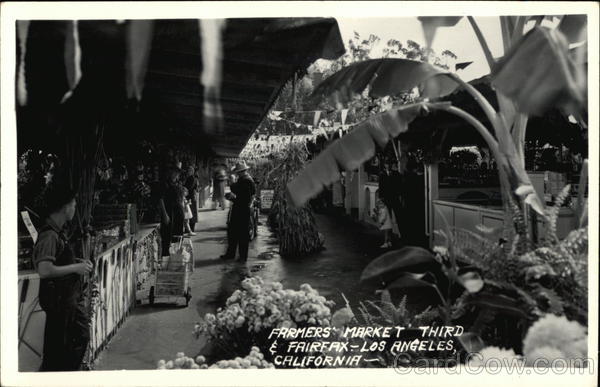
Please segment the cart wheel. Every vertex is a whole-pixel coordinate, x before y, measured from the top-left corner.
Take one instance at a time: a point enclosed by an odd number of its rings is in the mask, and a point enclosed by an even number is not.
[[[186,292],[185,294],[186,304],[186,308],[189,304],[189,302],[192,297],[191,292],[191,287],[188,287]]]
[[[154,304],[155,297],[154,292],[154,287],[153,285],[150,289],[149,294],[149,304],[152,305]]]

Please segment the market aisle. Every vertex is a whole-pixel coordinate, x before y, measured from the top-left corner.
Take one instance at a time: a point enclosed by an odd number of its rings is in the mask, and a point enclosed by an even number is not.
[[[189,307],[185,308],[185,300],[181,298],[173,298],[169,304],[169,299],[157,298],[154,306],[149,306],[147,299],[133,309],[131,314],[113,339],[96,361],[96,369],[101,370],[130,369],[154,369],[157,359],[173,357],[176,352],[183,351],[189,354],[197,352],[203,343],[192,336],[193,323],[212,308],[207,306],[206,299],[217,290],[222,276],[221,271],[224,264],[217,259],[224,249],[226,211],[200,211],[199,222],[196,226],[197,235],[192,237],[196,267],[192,275],[192,297]]]
[[[142,369],[154,369],[158,359],[172,359],[179,350],[189,355],[196,355],[206,343],[202,339],[196,340],[192,334],[194,324],[200,317],[221,307],[246,276],[257,275],[266,280],[281,281],[285,287],[297,289],[302,283],[309,283],[323,295],[341,305],[343,301],[342,293],[355,305],[358,301],[373,297],[375,289],[361,285],[359,281],[361,271],[368,262],[381,252],[376,248],[380,243],[378,232],[353,222],[342,216],[316,215],[317,223],[326,240],[326,250],[312,256],[300,259],[282,259],[277,255],[258,255],[266,251],[277,251],[277,242],[266,225],[266,218],[261,216],[257,238],[250,245],[248,262],[224,261],[217,259],[226,249],[226,236],[225,222],[227,211],[201,210],[196,228],[197,235],[193,237],[196,267],[192,277],[192,298],[187,309],[183,298],[177,299],[179,306],[165,303],[159,298],[152,308],[146,302],[137,306],[113,339],[107,349],[99,356],[96,366],[97,370]]]

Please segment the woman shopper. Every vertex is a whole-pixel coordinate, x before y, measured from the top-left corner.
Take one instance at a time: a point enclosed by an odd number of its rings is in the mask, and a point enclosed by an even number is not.
[[[89,340],[89,315],[85,306],[85,299],[82,290],[82,276],[92,271],[94,265],[89,261],[75,258],[65,233],[64,227],[74,217],[76,205],[75,191],[61,187],[54,187],[47,193],[46,204],[48,216],[45,224],[41,229],[33,251],[34,264],[40,277],[39,302],[46,315],[44,335],[43,360],[40,371],[80,371]]]
[[[195,230],[195,225],[197,222],[198,209],[197,206],[197,197],[199,190],[199,182],[196,176],[194,165],[189,165],[187,171],[187,176],[184,185],[188,191],[186,199],[189,203],[190,208],[192,216],[189,220],[190,231],[192,234]]]
[[[379,248],[388,248],[392,247],[392,241],[393,219],[393,215],[385,205],[381,199],[379,199],[376,207],[375,212],[376,220],[380,230],[384,232],[384,243]]]
[[[182,187],[181,198],[181,204],[183,208],[184,214],[184,230],[186,236],[195,236],[196,234],[191,228],[190,221],[193,217],[190,200],[188,198],[188,190],[186,187]]]
[[[215,170],[213,176],[213,209],[216,209],[219,204],[221,206],[221,210],[225,210],[225,202],[224,198],[226,186],[227,178],[227,174],[225,170],[222,166],[218,166]]]

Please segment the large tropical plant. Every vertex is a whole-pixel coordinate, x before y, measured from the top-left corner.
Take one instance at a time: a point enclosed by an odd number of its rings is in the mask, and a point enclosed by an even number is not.
[[[420,101],[370,117],[324,151],[294,180],[288,184],[288,193],[296,205],[301,205],[327,185],[339,178],[339,169],[354,170],[375,153],[375,144],[383,146],[391,139],[408,130],[408,124],[418,115],[431,110],[441,110],[459,116],[476,129],[485,140],[497,162],[506,216],[506,231],[515,233],[511,226],[511,201],[519,204],[527,219],[530,207],[539,216],[546,217],[544,202],[537,195],[525,170],[524,153],[526,123],[530,114],[540,114],[552,107],[558,107],[582,120],[587,100],[586,57],[586,15],[567,15],[563,16],[500,16],[504,54],[499,60],[493,57],[486,40],[473,17],[467,17],[481,46],[491,70],[491,81],[496,93],[499,109],[494,109],[492,105],[479,91],[456,75],[427,63],[406,59],[392,58],[372,59],[352,64],[342,69],[322,82],[312,94],[316,97],[330,97],[338,104],[344,104],[367,89],[371,97],[392,96],[418,88]],[[459,87],[465,88],[484,112],[491,129],[472,115],[450,103],[430,101],[450,94]],[[439,26],[455,26],[462,17],[421,17],[425,34],[429,44]]]

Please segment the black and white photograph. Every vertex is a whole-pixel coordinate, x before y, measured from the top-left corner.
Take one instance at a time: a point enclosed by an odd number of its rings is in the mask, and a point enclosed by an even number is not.
[[[439,2],[276,2],[119,3],[2,3],[2,261],[2,385],[484,385],[595,385],[598,369],[598,3]]]

